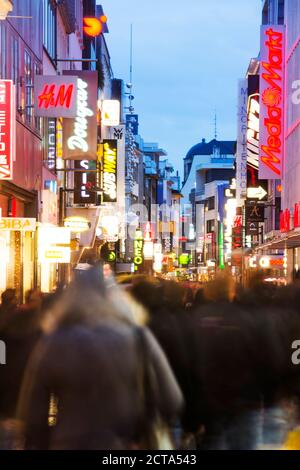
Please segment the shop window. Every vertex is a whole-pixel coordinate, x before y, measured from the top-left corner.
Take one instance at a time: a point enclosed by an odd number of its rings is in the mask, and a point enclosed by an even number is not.
[[[207,223],[207,233],[211,233],[214,232],[215,228],[215,220],[208,220]]]
[[[12,34],[11,39],[11,64],[10,77],[15,85],[16,93],[16,105],[18,109],[19,101],[19,69],[20,71],[19,64],[19,44],[18,39],[14,36]]]
[[[32,65],[32,61],[31,56],[26,49],[24,52],[24,71],[25,77],[24,75],[25,97],[25,120],[26,124],[30,125],[32,124],[33,108],[33,86]]]
[[[0,20],[0,54],[1,58],[0,65],[0,78],[4,79],[7,78],[6,71],[7,73],[7,58],[6,54],[7,48],[6,50],[7,45],[6,32],[6,26],[4,22]]]
[[[49,55],[54,60],[56,56],[56,10],[51,0],[43,0],[43,44]]]
[[[206,202],[206,206],[208,210],[214,210],[215,208],[215,198],[214,196],[212,197],[207,198]]]
[[[34,120],[35,128],[40,134],[42,130],[42,122],[43,122],[41,117],[34,116]],[[41,74],[41,70],[39,65],[40,64],[34,63],[34,75],[39,75]],[[33,107],[33,111],[34,113],[34,109]]]

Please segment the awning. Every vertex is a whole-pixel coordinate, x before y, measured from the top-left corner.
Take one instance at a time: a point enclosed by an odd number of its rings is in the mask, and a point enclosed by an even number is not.
[[[288,233],[281,234],[281,236],[277,238],[271,240],[258,247],[256,247],[255,251],[262,250],[279,250],[290,249],[298,247],[300,247],[300,228],[298,228]]]

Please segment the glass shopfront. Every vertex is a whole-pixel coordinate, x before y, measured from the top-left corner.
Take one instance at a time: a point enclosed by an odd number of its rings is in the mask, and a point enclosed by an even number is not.
[[[16,294],[19,302],[23,302],[25,297],[26,292],[34,287],[35,273],[35,219],[16,219],[2,218],[0,226],[0,294],[8,288],[16,289]],[[9,222],[12,220],[14,221],[14,226]],[[21,230],[15,230],[16,226]]]

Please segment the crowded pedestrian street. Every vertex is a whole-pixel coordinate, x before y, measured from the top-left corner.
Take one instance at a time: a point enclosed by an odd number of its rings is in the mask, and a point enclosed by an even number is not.
[[[265,466],[293,464],[300,449],[300,0],[187,0],[183,6],[178,0],[146,2],[131,0],[0,0],[0,465],[55,465],[90,468],[94,465],[206,465],[231,465],[230,457],[239,465],[254,466],[259,457]]]

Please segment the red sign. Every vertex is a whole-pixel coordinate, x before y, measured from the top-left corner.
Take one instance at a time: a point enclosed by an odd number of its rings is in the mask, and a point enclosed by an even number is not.
[[[260,144],[259,167],[259,179],[281,179],[282,173],[282,169],[284,142],[283,130],[284,126],[284,109],[283,105],[284,97],[284,26],[274,25],[270,26],[263,26],[261,32],[261,54],[260,77],[261,104],[260,125]]]
[[[47,76],[35,75],[35,115],[50,118],[58,117],[73,118],[76,116],[77,106],[77,78],[74,73],[74,76],[65,77],[63,76]]]
[[[14,129],[15,118],[14,95],[14,88],[12,80],[0,80],[0,180],[11,180],[13,176],[12,174],[13,164],[14,140],[15,136]]]
[[[280,215],[280,230],[282,233],[289,232],[290,230],[290,218],[291,220],[290,214],[290,210],[286,209],[286,210],[281,212]]]
[[[300,227],[300,203],[296,203],[294,207],[294,228]]]
[[[233,227],[235,228],[242,227],[243,225],[243,216],[241,215],[235,215],[234,218]]]

